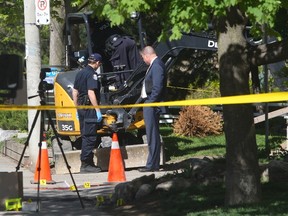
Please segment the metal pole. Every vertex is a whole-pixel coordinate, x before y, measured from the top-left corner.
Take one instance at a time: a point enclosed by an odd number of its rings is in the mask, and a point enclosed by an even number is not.
[[[38,26],[36,25],[36,21],[35,0],[24,0],[24,15],[25,37],[25,45],[26,57],[25,55],[26,62],[27,84],[27,95],[29,96],[37,94],[38,84],[40,81],[39,75],[41,70],[40,40],[40,35]],[[38,144],[39,140],[38,139],[40,135],[40,118],[36,124],[32,134],[29,146],[29,158],[32,163],[30,169],[34,171],[37,162],[38,152]],[[30,131],[33,120],[37,110],[28,110],[28,130]],[[28,100],[28,106],[34,106],[39,105],[39,101],[37,97],[32,99]]]

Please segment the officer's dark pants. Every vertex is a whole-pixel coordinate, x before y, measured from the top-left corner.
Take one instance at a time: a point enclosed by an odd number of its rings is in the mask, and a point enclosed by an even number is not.
[[[94,155],[93,154],[93,150],[95,146],[97,137],[97,122],[96,113],[95,109],[79,109],[78,112],[79,120],[80,124],[80,128],[82,140],[82,146],[80,160],[88,163],[92,163]]]
[[[160,111],[158,107],[144,107],[143,109],[144,121],[145,121],[146,133],[148,145],[149,152],[147,161],[146,166],[149,169],[159,169],[160,163],[160,154],[161,144],[159,126],[159,121]]]

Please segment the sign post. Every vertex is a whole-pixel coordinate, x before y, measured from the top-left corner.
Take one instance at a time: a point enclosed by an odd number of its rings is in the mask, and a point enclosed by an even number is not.
[[[35,0],[35,4],[36,20],[36,25],[45,25],[50,24],[50,4],[49,0]]]
[[[27,96],[35,95],[37,93],[39,82],[40,82],[39,73],[41,70],[41,63],[40,40],[40,32],[39,28],[35,23],[36,19],[35,15],[35,1],[31,0],[24,0],[24,13],[25,35],[25,47],[26,57],[25,55],[26,63],[27,87]],[[38,146],[40,134],[40,119],[38,119],[34,127],[34,129],[29,142],[29,160],[33,164],[30,166],[31,170],[35,170],[36,164],[37,163],[39,147]],[[28,110],[28,130],[30,131],[36,114],[36,110]],[[29,106],[34,106],[39,105],[39,98],[35,98],[29,99],[27,102]]]

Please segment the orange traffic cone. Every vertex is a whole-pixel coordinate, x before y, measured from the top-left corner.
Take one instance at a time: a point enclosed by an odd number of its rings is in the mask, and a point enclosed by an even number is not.
[[[125,171],[124,170],[124,166],[118,140],[117,133],[113,133],[112,139],[112,143],[111,148],[109,165],[108,174],[108,182],[117,182],[126,181]]]
[[[43,139],[41,147],[41,162],[40,159],[40,155],[38,155],[38,158],[35,170],[34,178],[34,182],[30,182],[33,183],[38,183],[39,179],[39,174],[40,176],[40,183],[44,182],[43,183],[43,184],[47,183],[48,184],[52,184],[56,183],[52,180],[51,174],[49,161],[48,154],[46,139],[46,135],[44,133],[43,135]],[[40,164],[40,170],[38,170],[39,166],[39,162]]]

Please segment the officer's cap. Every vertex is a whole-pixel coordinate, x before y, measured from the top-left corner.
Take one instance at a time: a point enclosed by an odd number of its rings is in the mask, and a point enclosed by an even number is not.
[[[91,54],[89,58],[88,59],[88,60],[95,61],[100,61],[101,63],[102,59],[102,56],[101,55],[97,53],[92,53],[94,54]]]

